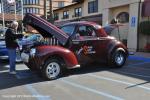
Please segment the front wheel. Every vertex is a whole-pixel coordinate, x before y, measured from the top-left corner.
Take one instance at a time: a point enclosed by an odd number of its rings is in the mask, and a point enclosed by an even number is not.
[[[59,60],[58,60],[54,58],[51,58],[53,59],[49,59],[48,62],[47,60],[43,68],[42,73],[44,78],[50,80],[56,79],[60,77],[62,73],[62,67]]]
[[[112,66],[114,67],[118,67],[118,68],[123,66],[125,64],[126,60],[126,56],[125,52],[121,51],[117,51],[113,54],[112,59]]]

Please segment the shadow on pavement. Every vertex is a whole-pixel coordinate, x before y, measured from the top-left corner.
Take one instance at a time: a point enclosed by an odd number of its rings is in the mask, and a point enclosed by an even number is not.
[[[143,67],[146,65],[138,66],[136,70],[136,67],[132,67],[132,64],[139,63],[139,61],[128,61],[126,65],[121,68],[111,68],[107,66],[109,65],[103,64],[91,64],[81,68],[69,70],[65,71],[63,76],[61,77],[65,77],[73,75],[80,75],[90,73],[105,71],[116,73],[122,75],[139,79],[146,81],[147,82],[142,83],[138,83],[132,86],[127,87],[127,88],[131,88],[136,86],[146,84],[150,82],[150,70],[143,71],[143,70],[138,69],[138,67]],[[42,78],[38,76],[39,73],[33,72],[32,72],[29,70],[21,70],[16,74],[18,75],[9,75],[9,73],[7,72],[1,72],[0,75],[0,90],[9,88],[23,85],[35,83],[46,81]],[[7,70],[7,68],[3,68],[3,66],[8,65],[4,63],[4,64],[0,66],[0,71]],[[144,75],[147,75],[147,77],[144,77]],[[148,64],[147,66],[149,66]],[[141,64],[141,61],[140,62]],[[131,74],[128,74],[129,73]]]
[[[8,61],[4,60],[1,60],[0,58],[0,71],[6,70],[10,69],[4,66],[8,65]]]
[[[47,80],[45,80],[38,74],[40,73],[30,71],[29,69],[24,69],[26,70],[19,70],[16,75],[11,75],[7,72],[0,72],[0,78],[1,82],[0,83],[0,90],[9,88],[28,84],[43,82]],[[105,66],[106,67],[101,66],[103,67],[99,67],[99,65],[87,65],[92,67],[85,67],[77,69],[70,70],[64,71],[64,73],[62,77],[66,77],[70,75],[80,74],[84,74],[89,73],[97,72],[105,70],[109,70],[109,68]],[[5,69],[1,68],[0,71],[4,70]]]
[[[150,83],[149,81],[147,82],[145,82],[133,85],[126,88],[125,89],[133,88],[134,87],[146,84]]]
[[[0,86],[0,90],[9,88],[23,85],[35,83],[44,81],[41,79],[42,78],[36,76],[36,78],[34,75],[29,77],[18,79],[20,78],[17,78],[18,73],[15,75],[11,75],[7,72],[4,72],[0,73],[0,81],[1,79]],[[31,71],[29,75],[31,75],[32,72]],[[26,70],[21,70],[24,71],[28,71]]]

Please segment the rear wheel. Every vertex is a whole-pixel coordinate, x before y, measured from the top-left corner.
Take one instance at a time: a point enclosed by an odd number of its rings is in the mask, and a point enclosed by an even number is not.
[[[115,51],[117,52],[113,53],[112,59],[111,63],[112,61],[112,66],[114,67],[118,67],[118,68],[123,66],[125,64],[126,60],[126,55],[124,51]]]
[[[56,79],[60,77],[62,73],[62,68],[61,64],[59,60],[55,58],[54,58],[47,60],[43,68],[42,73],[43,77],[46,79],[51,80]]]

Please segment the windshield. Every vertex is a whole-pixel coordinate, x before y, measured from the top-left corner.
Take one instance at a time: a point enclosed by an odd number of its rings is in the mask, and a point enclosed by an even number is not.
[[[61,27],[61,31],[62,30],[70,36],[73,34],[75,27],[76,26],[71,25],[73,26],[65,26]]]

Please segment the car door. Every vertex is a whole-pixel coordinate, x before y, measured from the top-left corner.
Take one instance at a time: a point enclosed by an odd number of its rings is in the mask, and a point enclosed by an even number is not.
[[[94,60],[93,58],[97,57],[96,56],[96,51],[95,47],[98,40],[99,42],[99,38],[96,35],[96,33],[94,29],[93,30],[92,26],[86,25],[78,25],[76,29],[73,37],[72,38],[72,42],[71,40],[72,44],[70,45],[70,49],[75,53],[77,57],[79,62],[82,63],[86,63],[93,62]]]
[[[76,33],[75,38],[72,40],[73,42],[74,49],[79,60],[84,63],[96,61],[99,62],[106,62],[107,58],[107,49],[108,41],[109,41],[108,37],[102,37],[96,34],[101,34],[100,32],[95,29],[92,25],[79,25],[77,29],[75,33]]]

